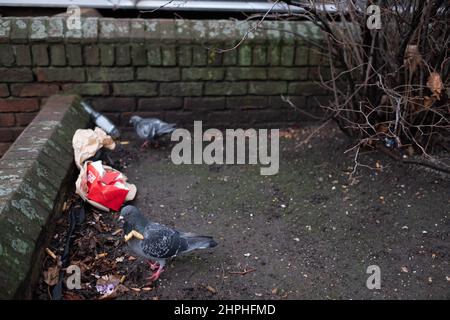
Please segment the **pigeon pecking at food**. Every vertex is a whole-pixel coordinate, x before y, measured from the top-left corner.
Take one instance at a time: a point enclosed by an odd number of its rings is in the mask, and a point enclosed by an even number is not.
[[[166,134],[172,133],[175,129],[175,124],[167,123],[156,118],[144,118],[137,116],[133,116],[130,118],[130,122],[134,127],[137,134],[141,139],[145,139],[145,142],[141,145],[141,149],[148,145],[149,141],[154,141],[158,138]]]
[[[128,241],[129,247],[138,255],[150,261],[149,265],[152,271],[156,271],[147,279],[151,282],[156,281],[162,273],[167,259],[197,249],[203,249],[215,247],[217,244],[211,236],[204,236],[191,233],[181,232],[161,224],[153,222],[144,216],[135,206],[128,205],[121,209],[120,218],[124,220],[123,228],[126,235],[134,230],[143,236],[142,240],[134,238]]]

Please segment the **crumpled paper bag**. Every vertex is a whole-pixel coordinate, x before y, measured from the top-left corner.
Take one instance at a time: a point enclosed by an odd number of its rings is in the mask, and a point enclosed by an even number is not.
[[[77,129],[73,137],[72,142],[74,153],[74,159],[78,169],[82,168],[84,161],[94,156],[98,150],[104,147],[111,150],[114,150],[116,145],[112,137],[106,134],[105,131],[98,127],[96,127],[95,130],[89,129]]]
[[[102,211],[109,212],[110,210],[109,208],[99,203],[92,200],[88,199],[89,187],[90,183],[88,183],[88,168],[89,164],[94,163],[91,161],[86,161],[80,170],[80,173],[75,184],[76,186],[76,193],[85,201]],[[129,190],[125,198],[124,202],[130,201],[134,199],[137,193],[137,189],[135,185],[127,182],[127,177],[120,172],[111,167],[104,165],[100,164],[106,172],[113,172],[121,174],[120,178],[123,182],[126,188]]]

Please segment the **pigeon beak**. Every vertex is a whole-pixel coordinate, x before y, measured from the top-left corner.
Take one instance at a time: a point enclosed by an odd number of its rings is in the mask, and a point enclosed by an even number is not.
[[[123,221],[124,219],[124,217],[120,215],[119,215],[118,219],[119,221]]]

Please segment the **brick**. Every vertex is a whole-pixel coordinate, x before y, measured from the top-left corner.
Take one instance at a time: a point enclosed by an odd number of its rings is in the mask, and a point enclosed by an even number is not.
[[[172,66],[176,65],[176,52],[175,47],[171,46],[169,47],[163,47],[161,48],[162,60],[162,64],[165,66]]]
[[[98,81],[102,82],[117,81],[128,81],[133,80],[134,76],[133,68],[129,67],[123,67],[121,68],[90,68],[86,69],[87,73],[88,81]]]
[[[15,114],[16,124],[18,126],[26,126],[29,124],[30,124],[37,114],[37,112],[31,112],[27,113],[17,113]]]
[[[308,55],[309,49],[307,46],[303,45],[301,46],[297,46],[295,50],[295,65],[300,66],[307,66],[308,64]]]
[[[272,67],[268,72],[268,78],[272,80],[306,80],[308,75],[308,68],[288,67]]]
[[[14,63],[14,54],[13,47],[9,44],[0,44],[0,66],[12,66]]]
[[[97,45],[87,45],[83,47],[84,56],[84,60],[86,65],[89,66],[96,66],[100,64],[100,54],[99,49]]]
[[[114,47],[111,45],[102,45],[98,48],[100,48],[100,61],[102,66],[113,66],[114,64],[114,55],[115,57],[114,51]]]
[[[322,80],[326,81],[331,79],[332,78],[331,71],[330,67],[325,65],[324,66],[310,67],[308,69],[308,80],[320,81]]]
[[[237,49],[231,49],[233,50],[229,50],[222,53],[223,58],[222,56],[223,65],[229,66],[232,65],[236,65],[237,63]]]
[[[160,95],[163,96],[200,96],[202,93],[202,83],[192,82],[180,82],[176,83],[160,83]]]
[[[250,96],[241,96],[239,97],[227,97],[226,100],[226,105],[228,109],[257,109],[264,108],[268,106],[268,98],[266,97]]]
[[[54,66],[65,66],[66,64],[66,53],[65,46],[60,44],[55,44],[57,45],[51,45],[50,48],[50,57],[51,65]]]
[[[84,68],[68,68],[70,67],[58,68],[51,67],[49,68],[39,68],[36,70],[37,80],[44,82],[85,82],[85,77]]]
[[[29,36],[31,40],[43,40],[47,38],[48,36],[47,30],[48,28],[48,19],[46,18],[33,18],[31,19],[30,30],[30,36]]]
[[[147,46],[147,52],[148,64],[151,66],[160,66],[162,63],[161,49],[159,46],[149,45],[151,46]]]
[[[178,47],[178,53],[179,65],[182,66],[190,66],[192,63],[192,47],[187,45],[180,45],[182,46]]]
[[[49,58],[47,49],[47,45],[43,44],[34,44],[36,45],[32,45],[31,49],[32,53],[33,65],[42,66],[48,66],[49,64]]]
[[[83,83],[81,84],[66,84],[62,86],[62,90],[67,93],[76,94],[83,96],[103,96],[111,94],[109,88],[108,84],[104,83]]]
[[[135,66],[142,66],[147,65],[147,53],[146,48],[144,45],[140,44],[133,44],[131,48],[131,54],[132,64]]]
[[[180,72],[179,68],[169,68],[149,67],[142,68],[137,68],[137,80],[162,81],[176,81],[180,80]]]
[[[2,82],[29,82],[33,81],[33,75],[31,69],[27,68],[0,68],[0,74],[2,77]]]
[[[122,44],[124,45],[119,45],[115,47],[115,55],[116,65],[119,66],[127,66],[131,64],[130,48],[128,45]]]
[[[15,125],[15,118],[14,113],[3,113],[1,114],[0,115],[0,127],[11,127]]]
[[[9,92],[8,87],[6,84],[0,84],[0,97],[7,97],[9,96]]]
[[[251,65],[252,57],[252,48],[248,45],[242,45],[238,47],[238,64],[240,65],[247,66]]]
[[[292,46],[282,46],[281,51],[281,57],[280,59],[281,65],[286,66],[292,66],[294,62],[294,47]]]
[[[313,95],[322,95],[326,94],[326,91],[321,86],[319,83],[311,82],[294,82],[289,84],[288,93],[289,94],[306,96]]]
[[[226,98],[224,97],[210,98],[212,97],[186,97],[188,98],[184,98],[184,109],[187,110],[220,110],[225,109],[226,105]]]
[[[130,39],[130,28],[129,19],[121,19],[105,18],[100,19],[99,34],[99,40],[102,41],[114,42],[127,41]]]
[[[0,143],[0,158],[3,154],[7,153],[6,152],[12,144],[13,143]]]
[[[30,46],[28,45],[14,45],[13,48],[15,55],[16,64],[19,66],[31,66],[32,62],[30,50]]]
[[[219,52],[218,54],[217,48],[209,48],[207,52],[207,64],[211,66],[221,66],[222,64],[222,56]]]
[[[98,21],[99,21],[98,17],[87,17],[83,19],[82,20],[82,37],[84,42],[97,42],[98,38]]]
[[[228,80],[263,80],[267,79],[267,70],[266,68],[250,67],[230,67],[227,69],[226,78]]]
[[[22,130],[21,128],[0,128],[0,142],[4,143],[5,142],[13,142],[20,134]]]
[[[215,80],[213,81],[223,80],[224,76],[224,71],[226,71],[222,68],[198,68],[193,67],[189,68],[183,68],[182,71],[182,80]]]
[[[267,48],[264,46],[258,45],[253,48],[253,55],[252,64],[258,66],[262,66],[267,65],[268,62],[267,57]]]
[[[138,111],[156,111],[172,109],[178,109],[182,108],[183,104],[183,98],[177,97],[156,97],[152,98],[143,98],[139,99],[138,104]]]
[[[1,18],[0,16],[0,42],[9,42],[11,30],[11,19],[5,18]]]
[[[145,38],[145,30],[146,24],[144,19],[132,19],[130,23],[130,38],[134,41],[143,41]]]
[[[205,95],[243,95],[247,93],[247,83],[243,82],[219,82],[215,83],[209,82],[205,84]]]
[[[268,51],[268,64],[273,66],[280,65],[281,57],[281,50],[280,46],[276,45],[271,45],[273,46],[269,46]]]
[[[16,98],[12,99],[0,99],[0,112],[30,112],[37,111],[39,108],[39,101],[38,99],[26,98],[22,98],[14,99]]]
[[[117,83],[113,84],[113,94],[117,96],[153,96],[157,95],[157,87],[156,83],[131,82],[125,83]]]
[[[70,44],[66,45],[66,50],[68,65],[73,66],[79,66],[83,65],[82,50],[81,46],[78,44]]]
[[[98,111],[122,112],[131,111],[135,110],[136,102],[134,98],[109,97],[107,98],[97,98],[92,100],[92,106]]]
[[[23,42],[28,40],[28,19],[18,18],[12,20],[11,29],[11,34],[10,36],[12,41],[16,42],[18,41]]]
[[[248,89],[249,94],[266,95],[282,94],[286,93],[287,89],[287,83],[283,81],[268,81],[264,82],[250,82],[249,85],[249,91]]]
[[[60,17],[51,17],[48,22],[48,32],[47,30],[48,36],[48,41],[53,42],[59,41],[63,40],[64,34],[64,27],[66,20]]]
[[[196,46],[192,47],[192,65],[195,66],[202,66],[206,65],[207,61],[207,50],[205,47],[201,46]]]
[[[35,83],[31,84],[11,84],[11,91],[12,95],[22,97],[36,97],[49,96],[55,94],[59,91],[59,86],[54,84],[44,84]]]

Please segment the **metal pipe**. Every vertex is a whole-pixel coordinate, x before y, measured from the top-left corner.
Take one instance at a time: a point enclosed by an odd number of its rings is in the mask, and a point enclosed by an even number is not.
[[[160,9],[158,10],[187,11],[224,11],[265,12],[270,10],[273,12],[291,12],[300,13],[305,11],[301,8],[296,6],[290,6],[285,3],[280,3],[274,4],[274,2],[264,1],[259,2],[255,1],[251,2],[239,1],[219,1],[167,0],[75,0],[0,0],[0,6],[31,7],[66,8],[72,5],[87,8],[110,9],[124,9],[147,10]]]

